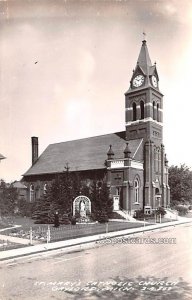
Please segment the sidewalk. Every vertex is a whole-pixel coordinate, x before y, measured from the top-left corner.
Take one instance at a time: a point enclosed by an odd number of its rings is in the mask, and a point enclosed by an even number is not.
[[[0,234],[0,240],[8,241],[14,243],[19,244],[28,245],[30,244],[30,240],[28,239],[17,237],[5,235]],[[41,242],[37,241],[33,241],[33,244],[38,244]]]
[[[0,232],[2,232],[8,229],[12,229],[21,227],[21,225],[14,225],[14,226],[6,228],[4,228],[0,229]]]
[[[180,220],[176,221],[158,224],[150,225],[143,227],[133,228],[119,231],[100,234],[99,234],[92,236],[82,237],[68,240],[50,243],[45,244],[47,243],[27,247],[4,251],[0,252],[0,261],[20,257],[37,253],[41,253],[46,252],[53,250],[57,250],[63,248],[70,252],[73,250],[74,246],[79,246],[82,250],[82,246],[91,243],[107,238],[111,238],[120,236],[124,236],[133,234],[146,231],[151,231],[163,228],[192,222],[192,217],[191,219],[187,218],[180,218]],[[14,240],[17,237],[13,237]],[[29,240],[27,240],[28,242],[29,244]]]

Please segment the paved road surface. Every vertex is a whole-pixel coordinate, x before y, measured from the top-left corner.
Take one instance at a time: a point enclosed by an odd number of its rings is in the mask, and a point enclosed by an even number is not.
[[[57,254],[37,257],[27,257],[10,262],[4,262],[0,264],[1,273],[0,284],[0,300],[11,300],[34,299],[38,300],[65,299],[135,299],[170,299],[192,299],[192,224],[187,224],[174,227],[166,228],[159,231],[137,235],[137,237],[148,238],[153,238],[153,244],[127,244],[119,239],[117,244],[98,245],[93,249],[89,249],[73,253],[65,254],[60,251]],[[154,244],[154,240],[160,238],[176,238],[176,244]],[[71,291],[66,292],[70,287]]]

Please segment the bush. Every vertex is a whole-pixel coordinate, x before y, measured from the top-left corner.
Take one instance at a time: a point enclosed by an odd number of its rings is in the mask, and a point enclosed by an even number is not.
[[[98,219],[96,214],[95,213],[91,213],[90,219],[94,221],[98,221],[96,220]]]
[[[142,209],[138,209],[140,210],[135,210],[133,217],[137,219],[143,220],[144,219],[149,219],[154,218],[154,211],[152,210],[151,214],[144,214],[144,210]],[[164,215],[166,213],[164,209],[162,208],[158,209],[160,208],[157,209],[159,213],[160,214]]]
[[[76,225],[76,218],[74,217],[72,217],[71,222],[72,225]]]
[[[159,215],[161,214],[163,217],[166,213],[166,212],[164,208],[162,207],[158,207],[155,211],[156,214]]]
[[[16,214],[21,216],[24,217],[24,216],[27,217],[32,217],[32,215],[34,211],[35,207],[35,203],[33,202],[28,202],[24,199],[19,199],[17,202],[17,208],[18,210]]]
[[[145,217],[144,212],[142,209],[138,209],[140,210],[135,210],[134,214],[134,218],[139,219],[143,219]]]
[[[125,220],[125,218],[116,212],[114,212],[116,211],[112,212],[109,214],[109,218],[112,219],[118,219]]]
[[[179,215],[181,215],[182,216],[187,214],[188,210],[188,208],[184,206],[180,205],[178,205],[174,208],[178,211]]]
[[[99,223],[105,223],[109,221],[107,214],[105,211],[103,211],[98,215],[98,219]]]
[[[61,217],[60,223],[64,225],[69,225],[70,223],[69,217],[68,214],[63,214],[62,219]]]

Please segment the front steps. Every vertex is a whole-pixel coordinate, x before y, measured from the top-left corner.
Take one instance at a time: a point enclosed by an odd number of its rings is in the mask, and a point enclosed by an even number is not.
[[[116,211],[116,213],[123,217],[125,219],[132,222],[136,222],[136,219],[131,216],[128,212],[128,211],[123,210],[120,210]]]

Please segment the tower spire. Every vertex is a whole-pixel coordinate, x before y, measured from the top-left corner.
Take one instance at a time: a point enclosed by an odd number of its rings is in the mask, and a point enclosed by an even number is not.
[[[142,42],[142,44],[141,48],[137,62],[137,66],[138,64],[142,69],[146,76],[147,75],[149,74],[149,68],[153,66],[152,65],[148,50],[147,45],[147,43],[145,39]],[[145,36],[146,34],[143,33],[145,38]]]

